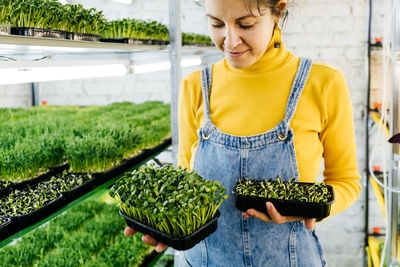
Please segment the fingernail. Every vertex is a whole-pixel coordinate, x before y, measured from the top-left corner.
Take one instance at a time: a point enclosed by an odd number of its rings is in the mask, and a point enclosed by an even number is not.
[[[147,242],[148,240],[148,238],[144,236],[142,236],[142,240],[143,242]]]
[[[272,203],[267,202],[266,204],[268,212],[269,211],[270,211],[272,207],[271,204]]]
[[[255,215],[254,212],[250,211],[248,211],[248,213],[250,216],[254,216]]]

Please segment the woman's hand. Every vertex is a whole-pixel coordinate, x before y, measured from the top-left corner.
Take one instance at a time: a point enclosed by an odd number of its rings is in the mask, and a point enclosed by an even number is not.
[[[167,247],[168,246],[160,242],[157,242],[155,239],[148,235],[144,235],[142,238],[142,241],[147,244],[155,247],[155,250],[159,253],[166,249]],[[135,234],[137,231],[129,227],[126,227],[124,231],[124,235],[126,236],[130,236]]]
[[[297,221],[304,221],[307,229],[313,229],[316,219],[314,218],[306,218],[291,216],[283,216],[279,213],[271,202],[266,202],[266,206],[267,208],[268,214],[263,213],[258,211],[254,209],[250,209],[245,212],[242,213],[243,217],[249,217],[256,218],[262,221],[267,222],[274,222],[275,224],[279,224],[288,222]]]

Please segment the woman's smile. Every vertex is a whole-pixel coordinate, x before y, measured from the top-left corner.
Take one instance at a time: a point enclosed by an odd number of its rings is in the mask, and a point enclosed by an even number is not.
[[[227,55],[228,56],[232,58],[237,58],[242,56],[247,52],[250,50],[244,50],[242,51],[226,51]]]

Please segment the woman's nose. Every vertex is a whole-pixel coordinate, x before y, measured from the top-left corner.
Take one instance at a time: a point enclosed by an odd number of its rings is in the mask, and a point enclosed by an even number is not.
[[[225,49],[230,50],[232,50],[239,45],[242,41],[239,31],[233,27],[226,27],[225,34],[225,38],[224,43]]]

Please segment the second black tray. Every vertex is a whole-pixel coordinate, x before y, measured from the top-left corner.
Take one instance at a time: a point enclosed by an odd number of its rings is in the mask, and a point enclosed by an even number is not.
[[[62,39],[67,39],[67,33],[68,32],[49,29],[45,29],[28,27],[12,27],[11,30],[11,34],[24,36],[39,37],[53,38]]]
[[[148,226],[131,218],[120,211],[120,215],[124,217],[126,222],[128,226],[144,234],[147,234],[151,236],[156,240],[165,244],[177,250],[187,250],[191,248],[211,234],[216,231],[217,227],[217,221],[220,215],[220,211],[217,211],[214,217],[204,225],[188,236],[180,238],[178,237],[174,237],[155,229]]]
[[[124,43],[134,45],[168,45],[169,43],[169,41],[157,40],[149,39],[145,39],[127,38],[103,38],[99,40],[102,42],[122,43]]]
[[[250,196],[241,195],[234,191],[232,193],[235,199],[235,205],[237,209],[244,212],[252,208],[258,211],[268,214],[266,207],[266,201],[271,202],[281,215],[288,216],[297,216],[307,218],[315,218],[319,221],[326,217],[330,215],[331,206],[334,202],[334,192],[332,186],[326,185],[332,197],[325,203],[319,203],[305,202],[294,200],[284,200]],[[300,183],[307,185],[311,185],[314,183]]]

